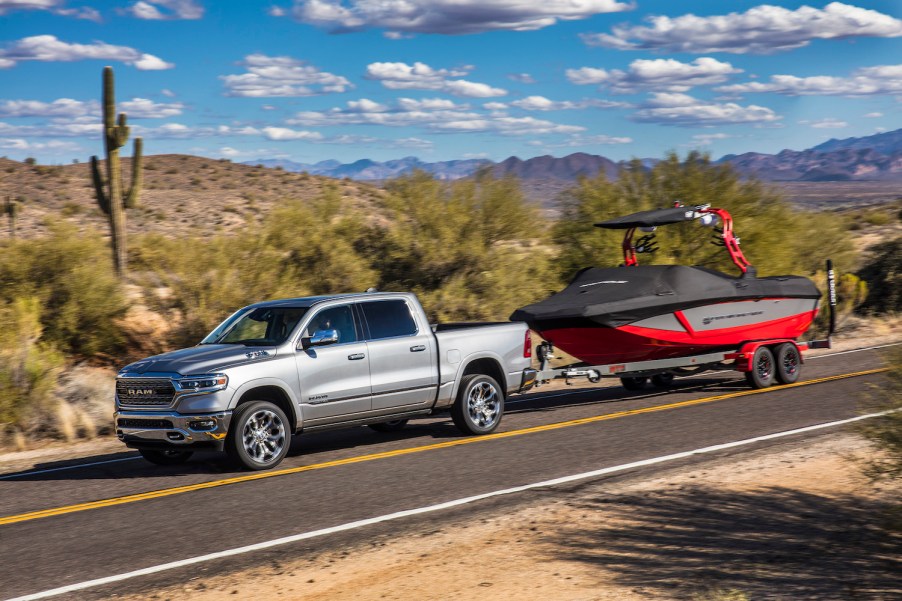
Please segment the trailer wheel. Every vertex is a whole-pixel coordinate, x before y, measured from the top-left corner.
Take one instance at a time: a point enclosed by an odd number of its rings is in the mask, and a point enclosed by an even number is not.
[[[653,386],[661,388],[670,388],[673,384],[674,378],[674,374],[670,373],[660,373],[652,376],[651,381]]]
[[[796,382],[800,376],[802,362],[800,353],[796,345],[789,343],[785,343],[778,346],[776,350],[776,377],[779,382],[783,384],[790,384]]]
[[[280,463],[289,450],[291,435],[288,419],[280,408],[267,401],[254,401],[239,406],[233,415],[229,433],[226,439],[225,448],[232,461],[241,467],[251,470],[259,470],[270,469]]]
[[[776,369],[774,355],[768,347],[761,346],[754,353],[751,363],[751,371],[744,373],[748,382],[753,388],[760,389],[769,387],[774,383]]]
[[[480,374],[471,374],[462,378],[457,397],[451,408],[451,416],[456,427],[466,434],[479,435],[488,434],[495,430],[502,419],[504,406],[504,396],[501,388],[493,377]]]
[[[143,457],[146,460],[157,465],[166,466],[180,465],[188,461],[193,454],[193,451],[145,449],[140,449],[139,452]]]
[[[401,431],[409,421],[406,419],[398,419],[379,423],[369,424],[370,428],[378,432],[387,433]]]
[[[645,388],[648,378],[644,377],[631,377],[627,376],[620,378],[622,386],[626,389],[632,391],[641,390]]]

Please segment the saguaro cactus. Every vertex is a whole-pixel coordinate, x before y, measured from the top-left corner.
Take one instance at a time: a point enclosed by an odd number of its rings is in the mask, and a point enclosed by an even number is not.
[[[5,201],[4,212],[7,215],[9,224],[9,237],[14,239],[16,231],[16,219],[18,215],[20,207],[19,203],[17,201],[13,201],[11,197],[7,196]]]
[[[108,216],[111,230],[114,265],[118,276],[124,276],[127,266],[127,245],[124,208],[132,208],[137,205],[142,179],[142,156],[143,142],[141,137],[135,138],[132,162],[132,174],[131,187],[124,193],[119,155],[119,150],[125,143],[130,135],[125,113],[119,113],[117,122],[115,116],[114,80],[112,67],[106,66],[103,72],[103,133],[108,175],[105,179],[101,173],[97,157],[92,155],[91,166],[98,204],[102,211]]]

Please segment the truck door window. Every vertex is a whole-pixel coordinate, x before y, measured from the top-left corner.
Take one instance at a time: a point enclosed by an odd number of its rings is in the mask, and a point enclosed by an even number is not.
[[[313,317],[304,335],[310,337],[318,330],[336,330],[339,335],[338,344],[358,341],[357,338],[351,305],[342,305],[340,306],[332,307],[322,310]]]
[[[415,335],[419,331],[406,302],[402,300],[386,300],[361,303],[361,307],[367,323],[371,340]]]

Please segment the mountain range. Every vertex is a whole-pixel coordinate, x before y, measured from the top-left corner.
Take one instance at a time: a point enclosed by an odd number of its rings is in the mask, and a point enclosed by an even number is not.
[[[730,164],[742,174],[766,181],[801,182],[852,181],[902,181],[902,129],[863,137],[831,140],[802,151],[786,150],[773,154],[751,152],[727,155],[716,162]],[[481,169],[490,168],[496,176],[514,175],[524,181],[573,182],[582,177],[595,177],[600,171],[610,178],[615,178],[624,161],[616,162],[602,156],[584,153],[575,153],[559,158],[546,155],[523,160],[515,155],[497,163],[484,159],[470,159],[435,162],[426,162],[413,156],[382,162],[366,159],[346,164],[331,159],[310,165],[281,159],[262,159],[245,163],[296,172],[362,181],[377,181],[389,179],[417,170],[422,170],[440,179],[451,180],[471,176]],[[644,165],[651,168],[657,159],[642,159]]]

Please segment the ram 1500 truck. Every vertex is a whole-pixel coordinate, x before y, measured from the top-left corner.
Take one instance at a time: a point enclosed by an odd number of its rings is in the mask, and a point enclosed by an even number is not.
[[[400,430],[410,418],[450,410],[454,424],[466,434],[488,434],[497,428],[503,415],[505,396],[531,388],[537,372],[530,367],[531,343],[528,328],[522,323],[431,325],[413,293],[369,293],[312,297],[260,302],[238,310],[194,347],[150,357],[124,367],[117,375],[114,420],[118,438],[155,464],[172,465],[186,461],[196,449],[225,450],[238,465],[253,470],[273,468],[286,456],[293,434],[365,424],[378,431]]]

